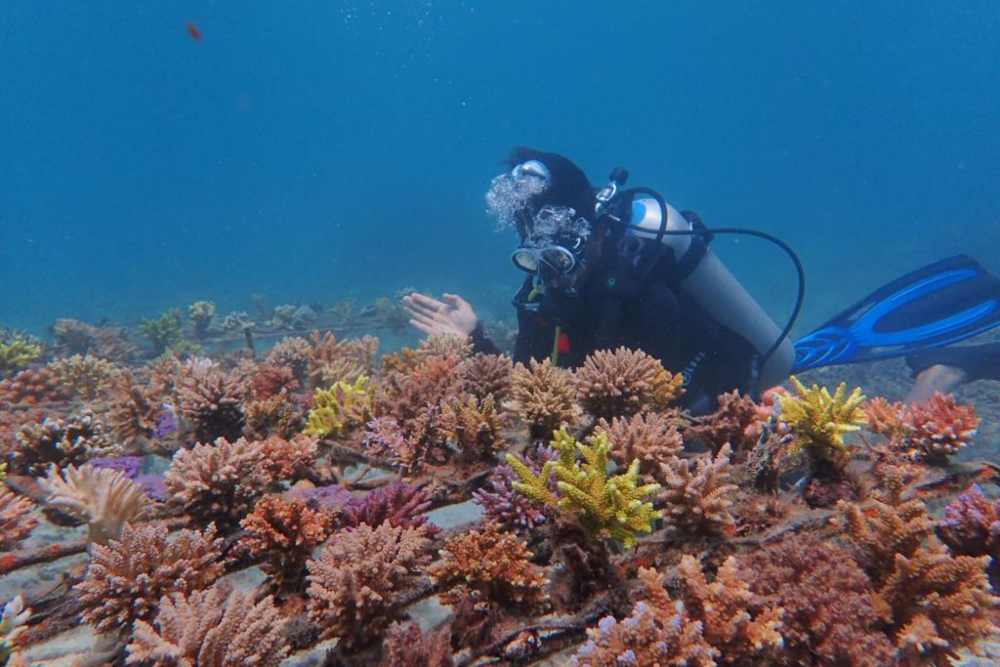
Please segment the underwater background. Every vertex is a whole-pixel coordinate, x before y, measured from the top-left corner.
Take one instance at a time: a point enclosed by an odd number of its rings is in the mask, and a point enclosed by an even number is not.
[[[0,321],[40,333],[57,317],[131,322],[198,299],[212,299],[222,311],[248,308],[252,292],[278,302],[322,303],[388,294],[406,286],[464,294],[487,315],[510,317],[509,298],[521,278],[507,260],[514,232],[496,233],[484,211],[483,193],[511,145],[525,144],[566,154],[583,166],[596,185],[618,164],[631,170],[631,184],[653,186],[678,207],[696,209],[710,226],[753,226],[783,237],[802,255],[809,281],[801,333],[896,275],[949,254],[965,251],[1000,271],[1000,104],[999,4],[992,2],[660,2],[385,0],[326,2],[92,2],[7,0],[0,14],[0,58],[4,64],[0,121]],[[781,254],[759,241],[719,238],[714,246],[779,321],[794,298],[794,273]]]

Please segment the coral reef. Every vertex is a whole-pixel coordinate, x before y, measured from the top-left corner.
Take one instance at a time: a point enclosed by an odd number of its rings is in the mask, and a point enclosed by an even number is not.
[[[312,348],[306,339],[299,337],[289,337],[281,340],[271,349],[266,358],[266,364],[286,367],[290,369],[300,384],[304,384],[307,377],[312,352]]]
[[[727,442],[715,457],[708,453],[689,459],[678,459],[666,464],[661,464],[661,472],[658,478],[662,481],[663,490],[658,499],[662,505],[665,521],[672,529],[690,535],[730,535],[736,526],[730,510],[738,487],[730,482],[730,447]]]
[[[339,382],[353,384],[362,374],[370,377],[378,347],[378,339],[368,336],[355,340],[338,341],[332,332],[320,333],[316,330],[310,337],[310,350],[308,356],[308,375],[310,386],[314,388],[328,387]]]
[[[160,317],[154,320],[143,319],[138,327],[139,333],[149,341],[156,355],[162,354],[172,347],[182,342],[181,315],[179,309],[173,309],[163,313]]]
[[[78,354],[65,358],[57,359],[49,363],[47,367],[58,379],[64,387],[71,389],[76,395],[86,400],[92,400],[107,390],[114,379],[120,371],[113,363],[104,359],[90,355],[82,356]]]
[[[480,461],[494,462],[497,454],[507,446],[502,436],[503,416],[496,408],[492,394],[481,400],[471,395],[457,399],[444,405],[439,420],[439,429],[441,434],[460,450],[462,458],[469,462]]]
[[[807,389],[794,375],[789,380],[797,393],[780,397],[782,419],[791,427],[794,437],[790,448],[791,452],[804,452],[808,457],[815,475],[825,477],[837,477],[841,475],[851,455],[851,451],[844,439],[845,434],[857,431],[866,423],[862,407],[865,397],[859,388],[854,389],[848,396],[844,382],[839,385],[832,396],[826,388],[815,385]]]
[[[121,471],[85,465],[79,468],[70,465],[61,471],[53,465],[50,469],[48,475],[41,485],[48,495],[46,504],[87,522],[90,542],[106,545],[110,539],[118,539],[125,524],[134,523],[144,518],[147,512],[149,501],[138,485],[132,481]]]
[[[10,378],[0,381],[0,402],[34,405],[64,401],[72,397],[69,388],[63,386],[58,377],[46,367],[25,369]]]
[[[194,333],[196,338],[204,338],[207,334],[212,321],[216,313],[216,306],[213,302],[201,300],[193,303],[188,307],[188,316],[191,321]]]
[[[377,489],[370,493],[362,500],[355,499],[344,506],[339,521],[344,527],[355,527],[365,523],[373,529],[386,522],[395,527],[414,528],[422,527],[429,537],[439,532],[437,528],[428,523],[425,514],[431,507],[432,497],[420,488],[401,481],[398,481]]]
[[[513,368],[513,363],[510,357],[506,355],[478,354],[474,355],[462,362],[458,369],[458,373],[462,383],[462,389],[482,401],[490,396],[500,405],[507,399],[511,390],[511,375]]]
[[[621,347],[613,351],[601,350],[589,354],[574,375],[574,382],[582,405],[592,415],[607,419],[634,415],[642,410],[665,407],[683,393],[683,376],[672,374],[664,369],[658,360],[642,351]]]
[[[236,439],[241,435],[244,419],[242,404],[248,392],[248,380],[240,368],[226,372],[214,363],[203,359],[194,359],[185,364],[177,386],[180,408],[183,415],[193,423],[195,436],[199,442],[208,442],[217,438]]]
[[[678,457],[683,450],[684,442],[678,427],[680,419],[677,415],[652,412],[625,418],[613,418],[610,423],[604,419],[599,420],[596,428],[597,432],[604,432],[612,444],[611,457],[620,466],[624,466],[633,460],[640,461],[640,471],[645,477],[654,478],[659,474],[660,465],[669,463]]]
[[[570,373],[551,364],[550,360],[546,359],[541,362],[530,360],[528,365],[516,364],[512,373],[510,410],[529,425],[533,437],[548,438],[557,429],[564,425],[573,426],[580,418],[581,410],[576,400],[576,392]]]
[[[556,507],[575,516],[589,533],[598,537],[620,541],[627,547],[635,544],[637,534],[651,532],[653,521],[662,515],[645,499],[660,489],[658,484],[639,485],[638,480],[639,462],[634,459],[623,474],[609,476],[607,471],[611,446],[605,433],[599,433],[590,438],[586,444],[578,442],[563,428],[556,432],[552,445],[559,453],[558,459],[547,461],[539,474],[535,474],[523,461],[512,455],[507,455],[507,461],[521,480],[513,485],[515,489],[537,502]],[[548,480],[553,473],[557,480],[558,493],[551,491]],[[583,464],[578,459],[578,455],[583,456]]]
[[[547,580],[542,569],[531,562],[532,552],[514,534],[504,531],[493,525],[488,525],[483,528],[458,535],[450,539],[440,552],[442,559],[430,569],[431,577],[452,586],[441,598],[445,604],[457,604],[464,598],[471,597],[476,604],[489,604],[505,606],[538,607],[544,600]]]
[[[5,552],[13,550],[19,542],[26,538],[37,525],[37,520],[31,515],[34,509],[33,502],[23,497],[19,497],[5,488],[0,488],[0,552]]]
[[[507,465],[497,466],[484,488],[477,489],[473,494],[474,501],[482,507],[486,518],[500,527],[517,531],[527,531],[540,525],[546,521],[545,512],[534,503],[531,499],[515,490],[514,483],[518,479],[512,468]],[[531,471],[537,474],[541,470],[533,467]]]
[[[395,527],[386,522],[375,528],[363,524],[335,535],[317,557],[307,562],[309,586],[307,590],[309,613],[324,637],[338,637],[342,646],[354,648],[376,639],[399,611],[394,608],[398,595],[413,585],[418,568],[429,560],[428,549],[430,542],[422,528]]]
[[[314,393],[314,407],[309,411],[305,434],[322,438],[340,436],[347,430],[361,425],[367,422],[371,412],[371,391],[367,377],[359,374],[353,382],[349,383],[343,380],[336,381],[329,389],[316,389]]]
[[[0,664],[7,664],[13,653],[15,642],[20,634],[24,631],[26,624],[31,615],[31,610],[25,608],[22,596],[18,595],[6,603],[0,615]]]
[[[143,620],[136,621],[133,641],[129,644],[126,663],[164,667],[187,665],[202,667],[234,667],[238,665],[253,665],[261,667],[277,667],[289,652],[286,634],[287,619],[283,619],[270,596],[255,602],[251,594],[232,592],[218,585],[208,590],[175,593],[160,600],[159,610],[152,625]]]
[[[972,406],[957,405],[954,396],[936,393],[928,401],[908,406],[902,416],[902,440],[915,456],[932,463],[946,463],[947,457],[956,453],[968,445],[977,432],[979,421]]]
[[[101,632],[111,632],[130,627],[135,620],[149,621],[156,614],[161,597],[176,592],[187,593],[208,588],[222,575],[221,557],[222,540],[215,538],[211,525],[205,533],[183,529],[172,539],[168,539],[166,527],[147,524],[134,527],[125,524],[120,539],[110,541],[108,545],[93,544],[91,550],[91,559],[85,578],[75,589],[80,601],[82,619]]]
[[[383,657],[378,667],[453,667],[454,663],[450,638],[451,630],[448,625],[426,634],[421,631],[419,626],[414,623],[393,623],[387,631],[383,645]]]
[[[263,443],[241,439],[234,442],[219,437],[213,444],[199,444],[188,450],[180,450],[174,455],[172,464],[165,477],[166,488],[170,495],[168,503],[201,520],[215,522],[223,529],[234,527],[252,508],[258,498],[274,488],[278,480],[267,460]]]
[[[245,533],[241,538],[241,543],[253,557],[265,559],[261,569],[270,577],[275,589],[294,589],[304,581],[306,562],[313,550],[327,539],[333,530],[334,516],[330,511],[310,509],[304,501],[286,499],[275,495],[262,497],[256,504],[253,511],[242,520],[241,525]]]
[[[135,448],[148,439],[154,436],[157,426],[157,422],[163,410],[162,404],[156,401],[147,389],[141,386],[131,372],[123,372],[112,382],[108,416],[111,427],[115,435],[126,447]]]
[[[89,410],[63,419],[46,418],[41,424],[29,424],[21,428],[15,436],[17,442],[11,457],[12,470],[35,476],[44,475],[50,464],[65,465],[80,464],[93,457],[102,456],[114,456],[122,452],[106,430],[103,423]]]
[[[42,346],[21,336],[16,336],[8,340],[0,340],[0,376],[23,367],[42,356]]]

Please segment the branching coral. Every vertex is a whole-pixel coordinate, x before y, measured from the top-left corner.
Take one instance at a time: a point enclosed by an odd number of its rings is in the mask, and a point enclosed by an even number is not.
[[[216,305],[210,301],[199,300],[191,304],[188,308],[188,316],[191,321],[193,327],[194,333],[197,338],[203,338],[207,335],[209,327],[216,312]]]
[[[744,453],[753,447],[759,434],[758,424],[760,420],[759,408],[751,398],[734,391],[721,394],[718,398],[719,408],[711,414],[697,419],[685,433],[708,444],[714,453],[717,453],[725,443],[729,443],[736,455]]]
[[[0,376],[22,367],[40,357],[42,353],[42,346],[23,337],[16,336],[7,341],[0,340]]]
[[[25,629],[26,624],[31,615],[31,610],[25,608],[22,596],[19,594],[5,604],[0,615],[0,665],[5,665],[12,656],[16,639]]]
[[[157,355],[161,354],[171,347],[183,341],[181,329],[181,317],[179,309],[173,309],[163,313],[160,317],[154,320],[142,320],[138,327],[139,333],[149,341]]]
[[[419,487],[398,481],[371,491],[364,499],[352,501],[344,506],[340,521],[344,527],[355,527],[362,524],[375,528],[388,521],[392,526],[410,528],[423,527],[429,536],[435,535],[438,529],[427,522],[427,517],[423,514],[432,508],[432,497]]]
[[[945,508],[944,515],[938,527],[938,535],[954,552],[962,555],[977,556],[990,555],[993,559],[993,567],[1000,565],[1000,501],[987,499],[977,484],[963,492],[952,504]]]
[[[512,455],[507,455],[507,461],[521,480],[514,485],[516,490],[538,502],[559,508],[576,517],[588,532],[600,538],[608,538],[622,542],[627,548],[635,544],[637,534],[651,532],[653,521],[662,515],[645,499],[660,489],[658,484],[639,485],[639,460],[633,460],[624,473],[611,476],[607,472],[611,446],[606,434],[598,432],[584,444],[577,441],[563,428],[556,432],[552,444],[559,454],[558,459],[547,461],[539,474],[535,474],[524,462]],[[550,489],[548,481],[552,474],[556,476],[558,495]],[[584,458],[582,464],[578,459],[578,454]]]
[[[251,513],[242,520],[241,525],[245,532],[241,540],[252,556],[265,559],[261,569],[270,576],[275,589],[296,589],[304,580],[306,562],[314,549],[328,538],[333,529],[334,514],[326,510],[309,508],[305,502],[285,499],[280,496],[270,495],[259,500]]]
[[[220,584],[208,590],[173,594],[163,598],[153,624],[140,620],[135,623],[134,638],[128,646],[127,664],[150,665],[154,667],[235,667],[241,665],[253,665],[259,667],[277,667],[289,652],[286,630],[288,620],[283,618],[270,596],[255,602],[251,593],[231,592]]]
[[[78,469],[71,465],[60,471],[53,465],[50,469],[48,475],[41,485],[48,495],[47,501],[49,505],[57,508],[88,523],[89,541],[104,545],[111,539],[118,539],[125,524],[135,522],[145,517],[150,501],[140,487],[120,471],[107,468],[96,468],[87,464]]]
[[[441,596],[444,604],[457,604],[463,599],[471,597],[476,603],[525,608],[538,607],[544,602],[547,580],[542,569],[530,562],[533,554],[514,534],[500,530],[494,525],[488,525],[481,529],[467,532],[451,538],[440,552],[442,559],[431,568],[430,573],[432,577],[453,587]]]
[[[316,439],[303,435],[299,435],[288,440],[274,436],[258,442],[251,447],[258,447],[265,466],[274,479],[285,480],[294,480],[305,477],[314,466],[318,452],[318,444]]]
[[[22,370],[14,376],[0,382],[0,400],[13,404],[22,403],[32,405],[63,401],[69,399],[71,393],[68,388],[63,386],[57,376],[48,369],[44,367]]]
[[[683,394],[683,375],[675,375],[665,370],[657,359],[640,350],[630,350],[622,347],[613,351],[599,350],[587,356],[580,368],[575,371],[574,380],[582,405],[590,413],[598,417],[607,418],[629,416],[647,409],[664,407]]]
[[[47,418],[40,424],[30,424],[21,428],[16,435],[17,444],[11,458],[12,469],[34,476],[44,475],[50,464],[62,465],[79,464],[93,457],[116,455],[122,453],[105,429],[103,424],[90,410],[64,419]]]
[[[784,648],[779,664],[797,665],[808,664],[851,665],[873,667],[895,664],[893,646],[880,630],[880,616],[874,604],[870,581],[844,548],[823,542],[811,535],[796,535],[737,558],[738,572],[750,583],[750,590],[763,605],[783,609],[781,633],[784,639]]]
[[[300,383],[305,383],[312,352],[312,348],[306,339],[299,337],[291,337],[283,339],[272,348],[266,358],[266,363],[289,368]]]
[[[720,652],[706,642],[702,633],[702,624],[690,618],[683,603],[675,603],[664,588],[657,571],[642,568],[639,575],[648,590],[648,600],[638,602],[629,617],[619,622],[612,616],[602,617],[597,627],[587,631],[588,640],[571,659],[569,664],[574,667],[621,667],[631,665],[673,665],[691,667],[714,667]]]
[[[352,383],[364,374],[370,376],[379,343],[378,339],[370,336],[355,340],[338,341],[331,331],[321,335],[317,330],[310,337],[310,350],[308,358],[308,374],[311,388],[327,387],[339,382]]]
[[[59,319],[50,327],[57,344],[57,350],[62,354],[88,354],[117,363],[126,363],[136,351],[135,346],[129,342],[124,328],[116,327],[98,327],[73,319]]]
[[[126,371],[120,374],[112,383],[109,416],[111,427],[115,435],[124,445],[132,447],[153,436],[155,432],[158,419],[163,409],[161,404],[143,387],[138,383],[131,372]]]
[[[453,667],[454,663],[451,645],[451,627],[447,625],[428,633],[424,634],[416,623],[394,623],[387,631],[383,644],[382,659],[378,667]]]
[[[250,388],[252,397],[257,400],[265,400],[280,396],[286,396],[299,389],[300,384],[293,371],[290,367],[267,362],[257,366],[251,379],[251,384]]]
[[[851,451],[843,437],[848,433],[858,431],[866,422],[862,405],[865,399],[859,387],[855,389],[848,396],[845,383],[840,383],[832,397],[827,389],[814,385],[808,389],[793,375],[790,380],[797,394],[780,396],[782,419],[791,427],[794,437],[790,448],[792,452],[804,451],[809,458],[814,474],[825,477],[839,477],[850,458]]]
[[[538,362],[532,359],[527,366],[520,364],[515,365],[512,375],[510,410],[528,424],[534,437],[550,437],[553,431],[564,425],[573,426],[579,419],[582,411],[576,401],[576,391],[572,382],[572,376],[569,372],[552,365],[548,359]]]
[[[242,439],[232,442],[220,437],[212,444],[199,444],[189,450],[180,450],[174,455],[172,466],[164,477],[170,504],[180,508],[189,515],[204,520],[215,520],[223,528],[232,527],[250,511],[258,498],[273,488],[277,480],[274,470],[268,465],[263,444]]]
[[[371,391],[367,377],[361,374],[351,383],[342,380],[337,382],[329,389],[316,389],[314,395],[314,408],[309,412],[305,434],[322,438],[342,435],[348,430],[366,423],[370,417],[371,407]]]
[[[19,542],[26,538],[37,525],[38,521],[32,515],[34,505],[26,498],[15,495],[5,488],[0,487],[0,552],[6,552],[15,548]]]
[[[491,395],[497,403],[502,404],[509,396],[511,387],[513,364],[511,358],[505,355],[492,355],[479,353],[462,362],[458,369],[458,373],[462,381],[463,390],[482,400]]]
[[[611,457],[620,466],[624,466],[633,460],[640,461],[640,471],[643,475],[655,478],[658,474],[660,465],[671,462],[681,454],[684,444],[678,425],[680,420],[679,416],[660,413],[641,413],[627,418],[613,418],[610,423],[602,418],[597,425],[597,432],[604,432],[612,444]]]
[[[233,440],[240,436],[244,422],[242,403],[248,392],[248,381],[243,372],[238,369],[227,372],[208,360],[196,359],[186,363],[179,379],[177,388],[180,408],[184,416],[192,422],[195,428],[195,435],[199,442],[207,442],[221,437]]]
[[[109,388],[112,382],[120,371],[114,364],[106,360],[90,355],[82,356],[78,354],[70,357],[56,360],[49,363],[48,368],[59,380],[66,387],[85,400],[92,400]]]
[[[502,436],[503,418],[496,408],[493,396],[489,395],[481,401],[473,396],[469,395],[444,404],[439,421],[439,429],[442,435],[458,447],[462,458],[467,462],[483,461],[492,462],[495,458],[496,454],[505,448],[506,444]]]
[[[664,489],[659,497],[667,523],[676,531],[689,535],[730,535],[735,527],[735,520],[730,512],[737,489],[736,485],[730,483],[730,447],[727,442],[714,458],[707,453],[693,459],[675,459],[672,463],[661,464],[660,478]]]
[[[166,527],[146,524],[133,527],[126,523],[119,540],[111,540],[107,546],[92,544],[91,561],[84,579],[75,589],[79,596],[82,618],[101,632],[110,632],[129,627],[136,620],[150,620],[156,612],[160,598],[174,592],[190,592],[210,587],[222,573],[221,552],[223,541],[215,538],[212,525],[205,533],[182,529],[173,539],[168,539]]]
[[[958,405],[953,396],[937,393],[926,402],[908,406],[903,414],[902,423],[903,440],[917,458],[930,462],[939,463],[945,462],[948,456],[956,453],[968,445],[977,432],[979,420],[972,405]]]
[[[248,438],[257,439],[263,439],[275,436],[288,439],[302,432],[306,425],[304,408],[297,402],[293,402],[282,396],[278,396],[267,399],[257,400],[249,400],[244,406],[245,422],[244,427],[244,433]]]
[[[546,521],[546,515],[531,499],[515,490],[514,486],[517,476],[509,465],[496,466],[485,487],[473,491],[473,497],[476,503],[481,506],[487,519],[501,527],[518,531],[526,531],[538,526]],[[537,473],[537,469],[532,470]]]
[[[933,530],[933,523],[921,501],[911,500],[893,505],[873,499],[863,505],[855,504],[843,504],[848,532],[851,539],[857,547],[857,559],[876,583],[881,584],[891,573],[896,555],[912,556]]]
[[[353,529],[336,534],[318,556],[307,563],[309,586],[307,592],[309,613],[324,637],[338,637],[342,646],[354,647],[375,639],[386,626],[394,620],[398,595],[413,584],[418,568],[427,562],[430,541],[422,528],[395,527],[386,522],[375,528],[362,524]]]
[[[901,433],[903,429],[903,417],[906,408],[901,402],[890,402],[881,397],[876,397],[865,403],[863,407],[865,415],[867,428],[874,433],[881,435],[891,440],[895,440]]]

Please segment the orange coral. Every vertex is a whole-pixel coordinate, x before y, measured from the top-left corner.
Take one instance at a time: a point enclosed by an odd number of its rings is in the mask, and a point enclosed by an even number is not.
[[[264,400],[289,394],[299,389],[300,385],[291,367],[269,363],[263,363],[256,368],[252,377],[250,388],[252,397],[257,400]]]
[[[400,594],[414,583],[418,568],[429,560],[427,552],[430,542],[422,528],[395,527],[387,522],[375,528],[362,524],[350,530],[335,534],[317,558],[307,561],[309,587],[307,591],[310,618],[319,626],[323,637],[338,637],[342,646],[354,647],[375,639],[399,611],[394,608]]]
[[[510,392],[513,367],[511,357],[504,355],[492,355],[479,353],[462,362],[458,369],[463,389],[481,400],[492,395],[496,402],[501,403],[506,400]]]
[[[135,624],[134,638],[128,646],[127,664],[142,664],[164,667],[187,665],[202,667],[234,667],[238,665],[253,665],[257,667],[277,667],[289,652],[286,628],[289,622],[280,613],[270,595],[254,603],[253,594],[232,592],[228,588],[218,585],[208,590],[175,593],[162,599],[155,621],[151,624],[139,619]]]
[[[323,543],[333,530],[334,515],[328,511],[310,509],[303,501],[286,499],[273,494],[260,499],[251,513],[242,520],[241,525],[245,532],[240,541],[254,557],[264,557],[263,571],[271,577],[276,588],[294,588],[304,580],[306,562],[315,547]]]
[[[312,347],[306,339],[299,337],[289,337],[281,340],[271,349],[266,358],[266,363],[290,368],[299,383],[305,383],[312,353]]]
[[[251,446],[260,449],[260,453],[265,465],[275,479],[286,480],[295,480],[305,477],[314,466],[318,452],[318,439],[302,435],[298,435],[288,440],[275,436],[262,440]]]
[[[660,464],[666,464],[674,460],[682,453],[684,444],[678,425],[680,418],[677,414],[650,413],[642,413],[626,418],[613,418],[610,423],[602,418],[597,425],[597,432],[606,432],[612,445],[611,456],[618,465],[625,467],[633,460],[639,459],[641,473],[648,476],[656,477]]]
[[[520,364],[515,365],[512,375],[511,400],[509,406],[512,412],[529,424],[533,436],[549,438],[561,425],[573,426],[581,416],[581,410],[576,401],[576,394],[570,373],[551,364],[548,358],[539,363],[532,358],[527,366]]]
[[[82,618],[101,632],[109,632],[129,627],[136,620],[150,620],[155,613],[161,597],[173,592],[189,592],[209,587],[223,572],[221,561],[222,540],[215,538],[214,527],[210,525],[204,533],[182,529],[173,539],[168,539],[166,527],[154,525],[131,526],[126,523],[119,540],[111,540],[107,546],[92,544],[91,561],[84,580],[74,588],[79,595]]]
[[[683,393],[683,376],[672,374],[664,369],[658,360],[642,351],[621,347],[613,351],[600,350],[588,355],[581,366],[575,371],[574,382],[582,405],[590,414],[608,419],[614,417],[629,416],[650,408],[664,407]]]
[[[466,597],[473,597],[478,604],[489,603],[505,606],[531,607],[541,605],[547,580],[541,568],[531,563],[532,553],[514,534],[501,530],[492,524],[483,528],[458,535],[447,542],[440,554],[444,558],[431,569],[430,574],[439,581],[459,584],[441,596],[445,604],[456,604]]]
[[[867,402],[863,407],[867,423],[867,428],[873,432],[893,440],[900,434],[903,428],[903,418],[906,406],[899,402],[890,402],[881,397],[877,397]]]
[[[0,552],[9,551],[16,547],[19,542],[26,538],[37,525],[38,520],[30,516],[35,506],[26,498],[17,496],[4,488],[0,488]]]
[[[665,521],[674,529],[689,535],[706,534],[710,535],[731,534],[735,527],[735,521],[730,511],[738,487],[729,482],[731,471],[729,462],[730,446],[726,443],[714,458],[708,453],[692,459],[676,459],[672,462],[660,465],[659,479],[664,489],[658,499],[662,503]]]
[[[855,504],[840,504],[845,511],[849,536],[858,549],[858,560],[877,584],[881,583],[891,574],[896,554],[912,556],[933,530],[933,523],[926,511],[924,504],[918,500],[906,501],[894,506],[873,498],[863,505]]]
[[[72,394],[69,388],[62,386],[58,376],[49,369],[43,368],[31,368],[23,370],[13,377],[0,382],[0,401],[4,401],[14,404],[21,404],[33,405],[68,400]]]

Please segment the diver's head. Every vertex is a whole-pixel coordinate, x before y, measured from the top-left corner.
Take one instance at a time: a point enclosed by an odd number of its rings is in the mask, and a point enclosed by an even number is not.
[[[581,169],[561,155],[520,147],[514,149],[506,163],[510,170],[494,178],[486,197],[488,210],[497,220],[498,228],[515,227],[522,242],[512,255],[513,262],[518,268],[537,275],[546,286],[572,290],[585,275],[594,250],[595,190]]]

